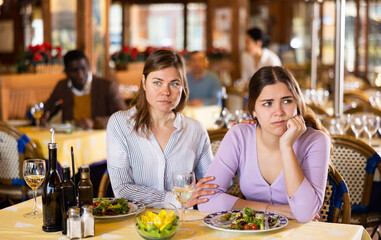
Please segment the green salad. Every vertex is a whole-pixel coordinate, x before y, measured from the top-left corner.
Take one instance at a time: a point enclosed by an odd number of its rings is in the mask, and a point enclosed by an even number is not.
[[[228,228],[230,229],[241,230],[261,230],[265,229],[265,222],[266,218],[263,213],[253,210],[249,208],[245,208],[242,213],[238,213],[234,214],[228,213],[225,215],[221,216],[221,221],[228,221],[234,219],[234,220]],[[274,217],[268,216],[267,218],[269,226],[270,229],[274,227],[277,223],[277,222],[280,217],[281,216]]]
[[[114,215],[127,214],[129,211],[128,201],[124,198],[109,199],[105,198],[94,198],[93,201],[93,215],[98,216],[110,215]]]

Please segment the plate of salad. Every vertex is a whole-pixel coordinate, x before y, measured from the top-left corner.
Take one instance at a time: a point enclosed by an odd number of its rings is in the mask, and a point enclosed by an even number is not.
[[[252,233],[258,233],[272,231],[280,229],[284,227],[288,224],[288,219],[284,216],[273,213],[266,212],[266,214],[262,211],[256,211],[249,208],[246,208],[242,210],[235,210],[223,211],[209,214],[204,218],[203,222],[209,227],[219,230],[227,231],[231,232]]]
[[[125,198],[93,198],[93,214],[95,219],[107,219],[124,217],[128,216],[133,215],[144,210],[145,208],[144,204],[142,203],[130,200],[126,200]]]

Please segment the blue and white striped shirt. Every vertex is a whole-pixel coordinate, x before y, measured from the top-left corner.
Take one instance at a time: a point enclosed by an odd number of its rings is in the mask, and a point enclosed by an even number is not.
[[[132,109],[115,113],[110,117],[107,128],[106,144],[107,146],[107,165],[113,190],[116,197],[124,197],[131,200],[140,201],[146,203],[157,201],[167,201],[179,207],[179,203],[175,198],[171,190],[171,172],[176,171],[185,170],[194,171],[197,179],[201,179],[205,174],[213,158],[208,135],[206,130],[198,121],[178,113],[175,118],[174,125],[175,129],[170,138],[164,151],[163,152],[151,131],[149,138],[137,135],[133,128],[135,123],[131,117],[136,111],[136,107]]]

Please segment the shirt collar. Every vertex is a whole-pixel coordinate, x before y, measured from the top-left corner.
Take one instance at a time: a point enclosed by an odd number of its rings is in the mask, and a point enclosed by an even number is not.
[[[91,87],[91,85],[93,77],[92,73],[89,70],[87,80],[85,85],[83,89],[81,90],[76,89],[73,85],[71,79],[68,80],[68,88],[70,88],[73,94],[77,96],[82,96],[90,93]]]
[[[179,113],[175,113],[176,115],[175,121],[174,122],[174,126],[177,130],[181,130],[183,125],[183,115]]]

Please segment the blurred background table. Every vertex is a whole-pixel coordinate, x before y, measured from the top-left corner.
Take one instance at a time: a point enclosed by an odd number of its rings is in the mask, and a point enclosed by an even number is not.
[[[76,169],[83,164],[89,164],[106,160],[106,143],[105,139],[106,135],[106,130],[75,130],[70,133],[55,133],[55,140],[58,145],[57,156],[58,163],[62,166],[67,165],[71,167],[71,145],[74,149],[75,167]],[[35,142],[37,146],[37,150],[43,158],[49,159],[48,144],[52,136],[48,128],[29,127],[18,127],[18,129],[26,134],[31,140]]]
[[[315,239],[356,240],[370,240],[369,235],[361,225],[338,224],[318,222],[299,223],[292,219],[287,226],[281,230],[264,233],[255,234],[241,233],[231,233],[209,228],[200,221],[185,222],[186,227],[195,230],[196,234],[187,239],[287,239]],[[1,210],[0,211],[0,235],[2,239],[67,239],[60,232],[52,233],[47,233],[42,231],[42,219],[28,219],[23,217],[23,214],[31,210],[33,203],[32,199]],[[141,239],[135,228],[135,221],[134,216],[124,217],[125,218],[95,220],[95,236],[90,239]],[[187,217],[200,219],[207,215],[196,210],[192,210],[187,213]],[[41,196],[37,200],[37,206],[41,211]],[[184,239],[175,235],[173,239]]]
[[[219,116],[221,112],[221,107],[216,105],[211,105],[213,106],[202,106],[198,107],[186,106],[182,112],[185,116],[190,117],[196,119],[202,123],[204,127],[208,130],[213,130],[214,128],[214,123],[217,119]]]

